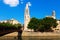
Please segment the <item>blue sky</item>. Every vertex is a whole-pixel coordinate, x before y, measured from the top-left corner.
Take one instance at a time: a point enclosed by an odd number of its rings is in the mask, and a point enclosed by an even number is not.
[[[48,15],[52,15],[52,11],[55,10],[56,12],[56,18],[59,19],[60,19],[60,0],[20,0],[16,1],[18,2],[15,6],[15,3],[13,6],[11,2],[9,5],[8,1],[3,2],[5,1],[4,0],[0,0],[0,20],[5,20],[13,18],[19,21],[19,22],[23,24],[24,22],[24,15],[25,5],[28,1],[29,2],[31,3],[31,7],[29,7],[30,9],[30,14],[31,18],[34,17],[39,18],[43,18]]]

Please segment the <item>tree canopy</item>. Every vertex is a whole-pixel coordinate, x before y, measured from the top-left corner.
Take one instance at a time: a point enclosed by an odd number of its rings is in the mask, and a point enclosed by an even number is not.
[[[39,19],[38,19],[34,17],[35,18],[32,18],[28,25],[29,30],[30,29],[34,29],[35,31],[37,27],[39,22]]]
[[[0,24],[0,29],[9,29],[7,30],[12,29],[18,29],[18,27],[21,28],[22,27],[21,24],[14,24],[14,25],[10,23],[6,22],[8,23],[3,23],[5,22],[1,23]]]
[[[34,17],[32,18],[31,19],[28,25],[29,30],[30,29],[33,29],[35,31],[39,31],[43,32],[46,31],[44,32],[48,31],[52,31],[52,28],[55,28],[58,24],[57,25],[57,20],[49,17],[46,17],[42,19],[38,19]]]

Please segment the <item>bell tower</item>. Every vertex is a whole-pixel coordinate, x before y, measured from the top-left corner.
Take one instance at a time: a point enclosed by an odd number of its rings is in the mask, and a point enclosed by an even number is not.
[[[52,17],[55,19],[56,19],[55,15],[55,11],[53,9],[52,13]]]
[[[29,12],[30,14],[29,9],[29,3],[27,3],[25,8],[24,19],[24,31],[27,31],[29,29],[27,27],[30,20],[30,16]]]

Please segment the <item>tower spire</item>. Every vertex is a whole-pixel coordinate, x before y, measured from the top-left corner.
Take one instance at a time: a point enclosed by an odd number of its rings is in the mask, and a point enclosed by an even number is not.
[[[24,20],[24,30],[27,31],[29,29],[27,27],[30,20],[29,8],[29,3],[27,3],[25,9]]]
[[[53,10],[52,12],[52,16],[55,20],[56,19],[55,14],[55,10]]]

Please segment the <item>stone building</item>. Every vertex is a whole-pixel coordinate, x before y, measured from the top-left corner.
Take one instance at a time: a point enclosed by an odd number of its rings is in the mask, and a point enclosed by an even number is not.
[[[7,23],[7,22],[14,25],[15,24],[19,24],[19,22],[18,21],[14,19],[9,19],[11,20],[4,20],[0,21],[0,23],[4,23],[2,22]]]

